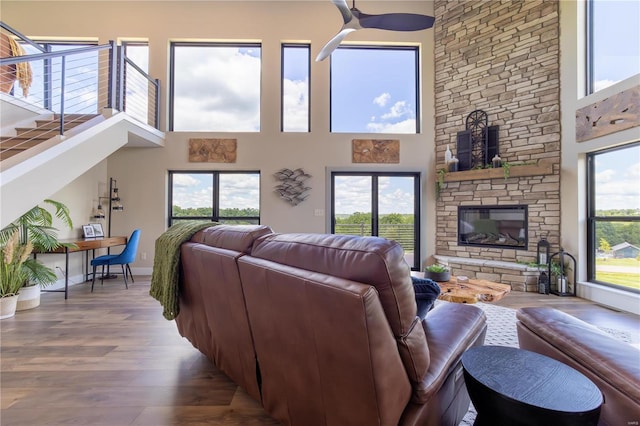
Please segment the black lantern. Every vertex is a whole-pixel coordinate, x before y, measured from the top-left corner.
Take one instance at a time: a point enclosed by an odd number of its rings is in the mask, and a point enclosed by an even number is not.
[[[549,262],[549,257],[550,245],[546,238],[547,237],[542,237],[537,245],[537,265],[545,265]]]
[[[538,281],[538,293],[541,294],[549,294],[550,290],[550,283],[548,275],[543,271],[540,274]]]

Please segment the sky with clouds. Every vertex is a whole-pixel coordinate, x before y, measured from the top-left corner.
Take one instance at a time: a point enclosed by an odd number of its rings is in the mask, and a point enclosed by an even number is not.
[[[177,45],[175,49],[175,83],[174,130],[260,131],[261,50],[259,44],[241,48],[230,46],[209,47]],[[417,56],[412,49],[367,49],[350,46],[338,49],[330,56],[332,132],[367,133],[415,133],[417,111],[415,64]],[[595,0],[595,49],[597,58],[595,70],[596,88],[602,88],[628,77],[629,63],[640,62],[637,56],[629,56],[629,52],[640,52],[637,33],[640,2],[628,0]],[[611,153],[597,157],[599,208],[640,208],[640,157],[636,148],[633,155]],[[285,48],[283,76],[284,131],[308,132],[309,114],[309,50],[304,48]],[[412,213],[412,185],[393,180],[381,184],[381,211]],[[370,184],[364,179],[351,179],[347,185],[337,188],[344,197],[337,201],[339,212],[370,211]],[[175,194],[182,207],[192,207],[210,204],[212,187],[194,178],[176,184],[179,191]],[[240,207],[256,207],[257,193],[244,197],[232,191],[259,187],[259,182],[252,177],[246,182],[234,182],[228,186],[229,201]],[[127,54],[144,70],[149,65],[147,48],[130,48]],[[93,74],[87,67],[95,67],[95,60],[87,58],[79,69],[86,75]],[[146,96],[146,88],[129,89],[130,102],[139,94]],[[66,77],[71,80],[77,77],[72,72]],[[69,48],[56,45],[56,50]],[[147,114],[143,110],[141,119]]]
[[[594,0],[594,55],[596,59],[594,69],[595,91],[599,90],[629,77],[640,70],[640,58],[638,54],[640,50],[640,38],[637,31],[640,26],[640,0]]]
[[[259,174],[231,173],[220,175],[220,195],[219,200],[221,209],[228,208],[254,208],[259,209]],[[185,208],[212,207],[212,203],[214,190],[211,175],[203,173],[175,173],[173,177],[173,204]]]
[[[601,154],[596,157],[595,169],[596,175],[596,209],[602,210],[617,209],[640,209],[640,144],[634,147],[613,151]]]

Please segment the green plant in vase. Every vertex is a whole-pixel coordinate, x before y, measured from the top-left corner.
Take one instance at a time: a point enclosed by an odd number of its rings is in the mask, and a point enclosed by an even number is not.
[[[435,281],[444,282],[449,281],[451,277],[449,267],[441,264],[433,264],[426,267],[424,272],[425,278],[431,279]]]
[[[28,278],[28,271],[26,265],[32,251],[33,247],[31,243],[19,244],[19,236],[16,230],[6,243],[0,247],[0,297],[4,297],[15,296]]]
[[[47,252],[62,247],[75,247],[74,245],[59,241],[57,235],[58,229],[52,226],[54,216],[46,207],[36,206],[0,231],[0,246],[5,246],[17,234],[18,244],[22,246],[30,244],[34,252]],[[43,287],[54,283],[58,280],[54,270],[31,257],[27,257],[22,266],[25,268],[26,278],[22,283],[22,287],[33,287],[37,285]],[[71,229],[73,226],[69,210],[65,204],[47,198],[44,203],[55,208],[55,216]],[[34,307],[39,305],[39,291],[37,295],[38,300]]]

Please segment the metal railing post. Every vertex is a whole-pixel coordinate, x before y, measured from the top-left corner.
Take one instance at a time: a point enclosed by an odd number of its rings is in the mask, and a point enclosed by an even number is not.
[[[43,78],[44,91],[43,96],[43,106],[45,109],[52,110],[53,108],[53,104],[52,100],[53,94],[53,84],[52,77],[53,73],[52,58],[46,58],[43,62],[44,73]],[[51,52],[51,46],[46,46],[46,52],[49,53]]]
[[[64,112],[65,90],[65,85],[66,63],[66,57],[62,55],[61,60],[61,77],[60,100],[60,135],[64,135]]]
[[[155,79],[155,87],[156,91],[155,96],[155,128],[159,130],[160,122],[160,96],[161,92],[160,85],[160,81],[159,79]]]
[[[126,79],[125,70],[125,61],[124,46],[117,46],[118,60],[118,92],[117,109],[122,112],[126,111],[125,110],[125,83]]]
[[[107,98],[107,108],[114,108],[115,103],[115,99],[117,87],[117,57],[116,46],[115,41],[111,40],[109,43],[111,47],[109,51],[109,75],[108,79],[109,83]]]

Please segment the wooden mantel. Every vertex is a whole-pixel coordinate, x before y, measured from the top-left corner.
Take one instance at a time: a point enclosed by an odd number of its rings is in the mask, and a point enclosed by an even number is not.
[[[444,178],[444,182],[451,182],[501,178],[504,179],[504,171],[502,167],[500,168],[495,168],[471,170],[445,173]],[[537,164],[511,165],[509,171],[509,178],[514,177],[518,177],[544,175],[548,175],[553,173],[553,164],[548,160],[540,160]]]

